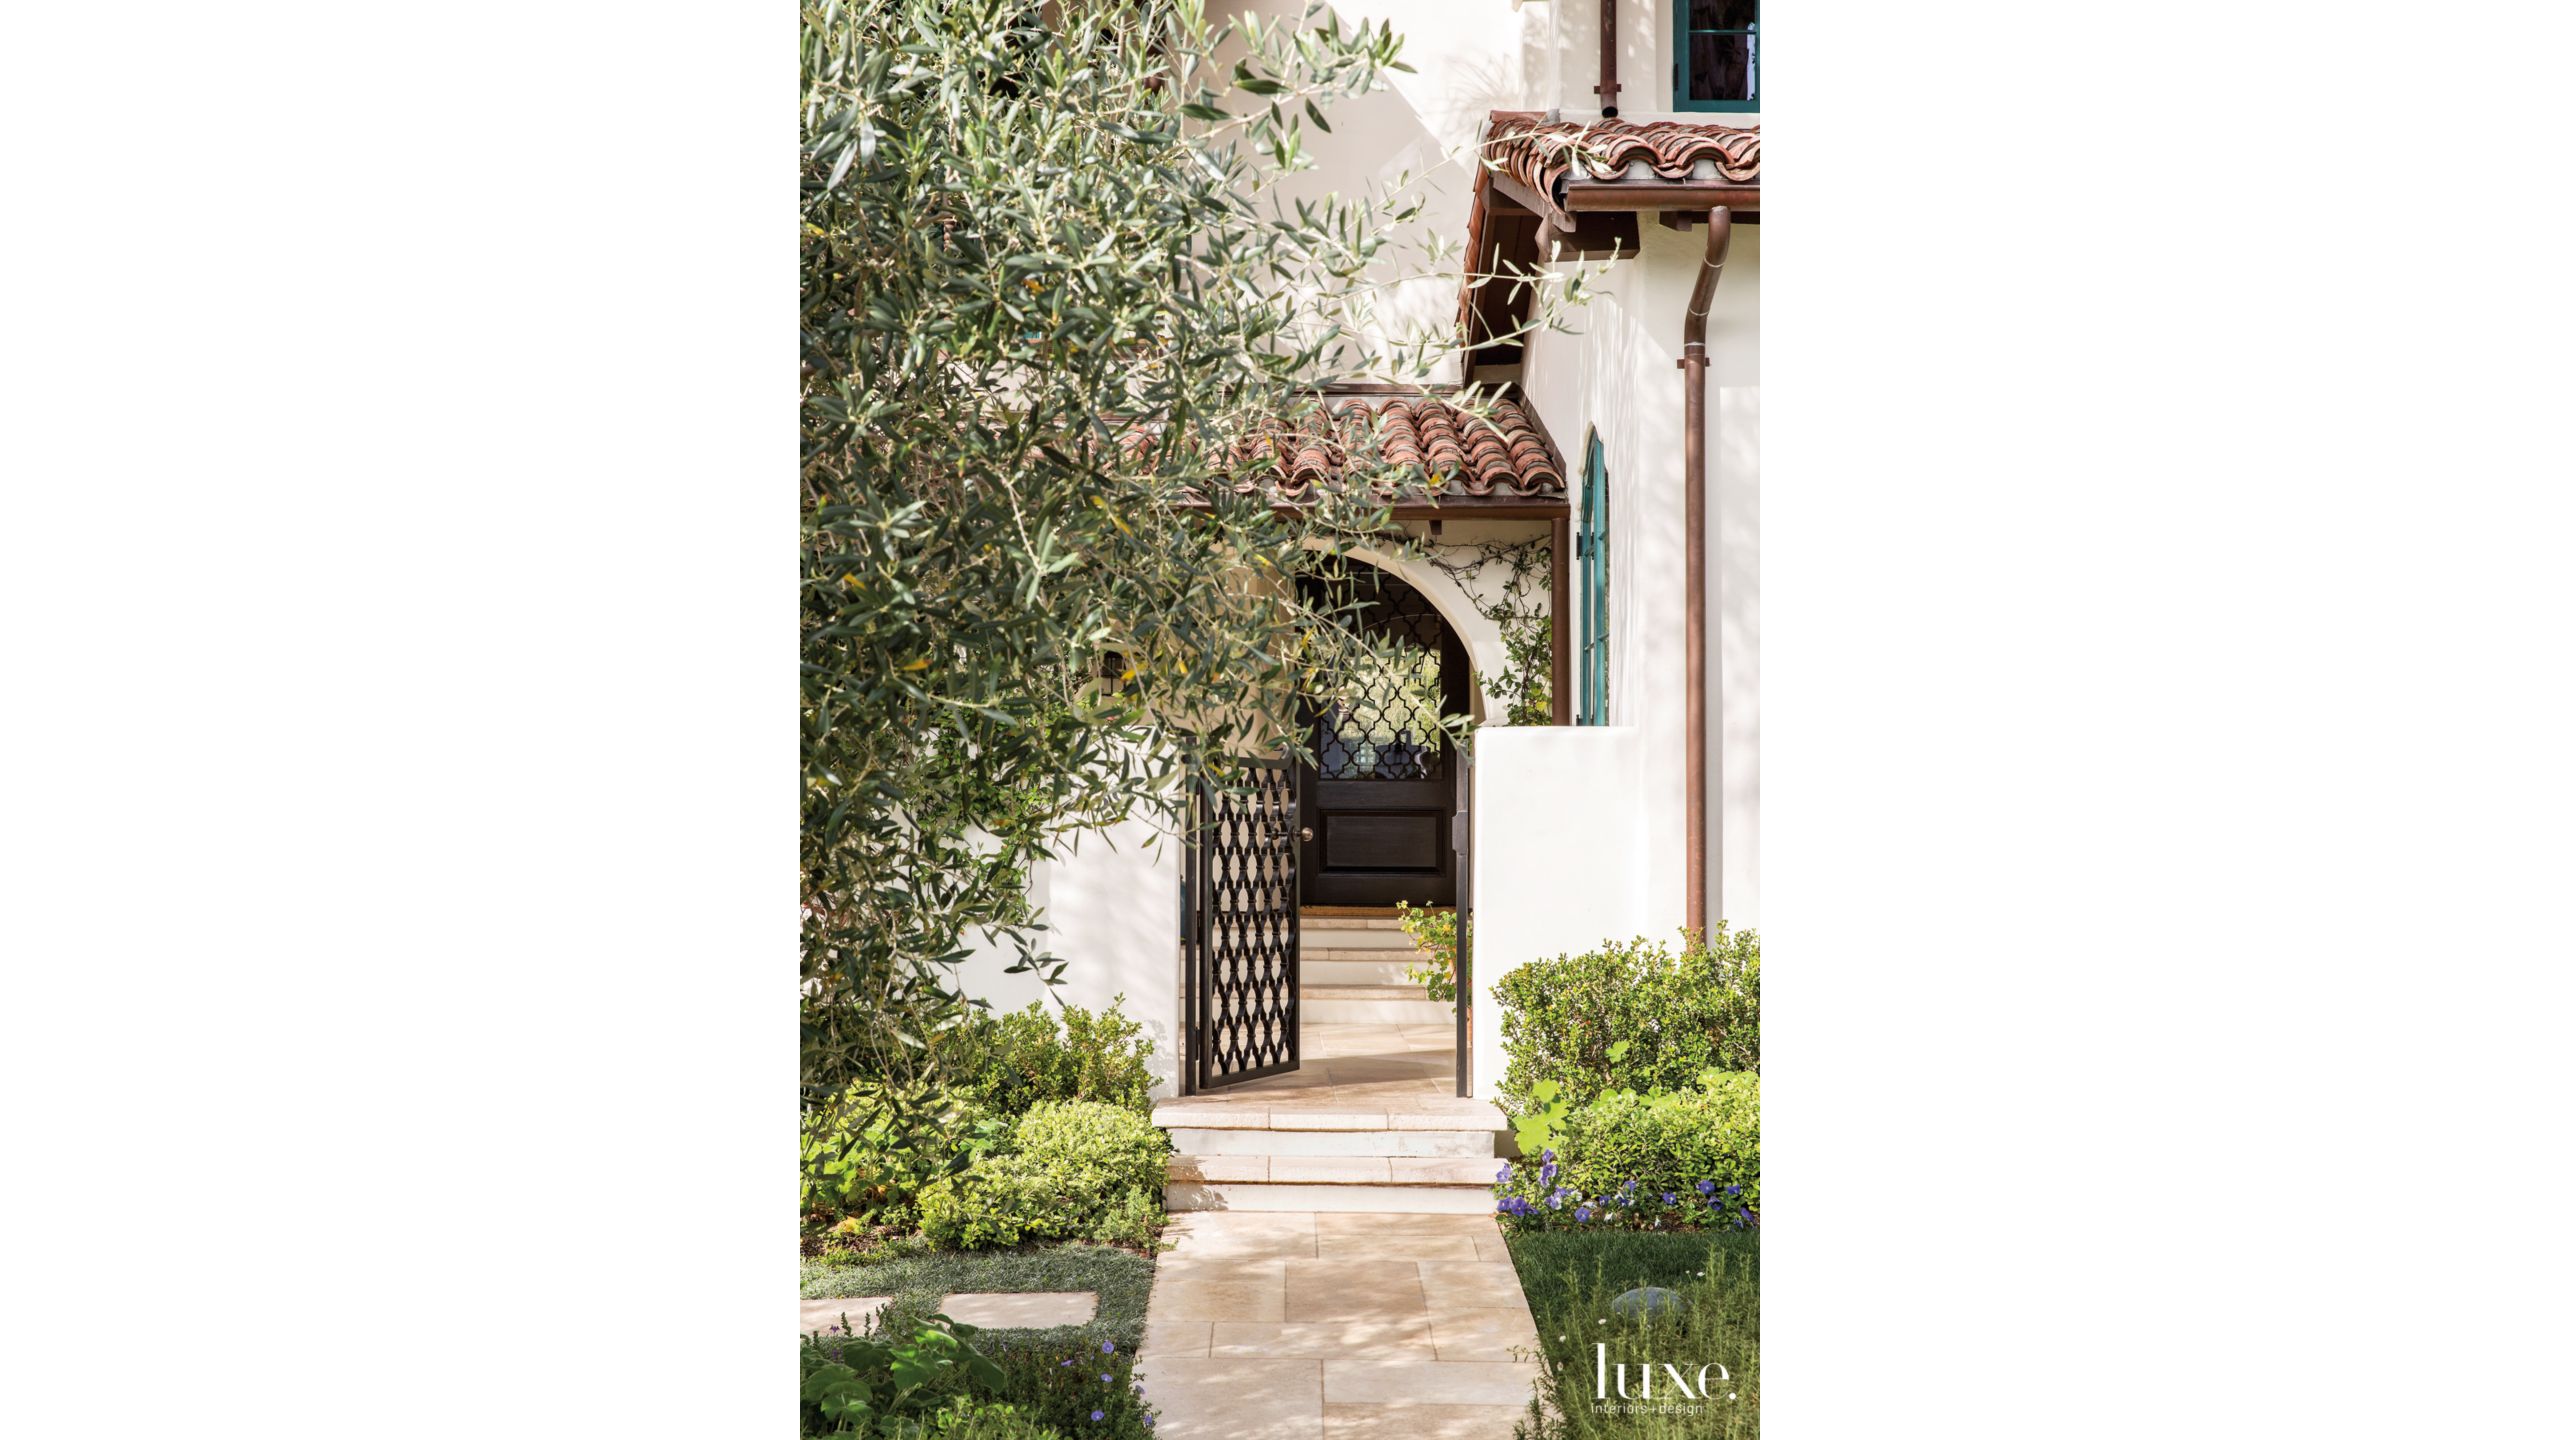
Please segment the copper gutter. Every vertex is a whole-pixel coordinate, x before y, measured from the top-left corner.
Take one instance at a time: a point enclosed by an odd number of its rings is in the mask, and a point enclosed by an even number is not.
[[[1705,470],[1706,349],[1705,328],[1730,240],[1731,209],[1720,204],[1709,211],[1707,247],[1684,316],[1681,366],[1684,372],[1684,455],[1686,752],[1687,926],[1700,931],[1709,926],[1707,872],[1707,634],[1705,593],[1708,565]]]
[[[1617,99],[1620,88],[1617,77],[1617,0],[1601,0],[1600,37],[1601,60],[1600,83],[1594,87],[1602,102],[1601,113],[1604,118],[1614,118],[1619,114]]]

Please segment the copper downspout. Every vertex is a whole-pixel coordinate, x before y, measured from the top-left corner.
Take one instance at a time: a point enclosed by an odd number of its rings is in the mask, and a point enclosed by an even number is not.
[[[1708,928],[1707,843],[1707,623],[1706,619],[1707,545],[1705,466],[1706,355],[1705,328],[1730,240],[1731,207],[1720,205],[1709,211],[1707,245],[1684,317],[1681,366],[1684,372],[1684,518],[1686,561],[1686,752],[1687,926],[1698,931]]]
[[[1617,98],[1620,88],[1617,77],[1618,52],[1617,37],[1617,0],[1602,0],[1600,22],[1600,83],[1594,88],[1602,102],[1601,113],[1604,118],[1615,118],[1618,114]]]

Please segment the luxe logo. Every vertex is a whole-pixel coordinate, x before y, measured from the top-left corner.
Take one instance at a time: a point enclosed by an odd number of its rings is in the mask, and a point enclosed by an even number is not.
[[[1680,1366],[1665,1362],[1637,1362],[1636,1393],[1629,1393],[1626,1361],[1610,1362],[1605,1342],[1595,1344],[1595,1397],[1600,1400],[1654,1400],[1653,1375],[1658,1369],[1666,1381],[1664,1400],[1679,1398],[1693,1401],[1714,1398],[1717,1390],[1726,1390],[1723,1399],[1739,1399],[1729,1388],[1732,1378],[1727,1367],[1717,1362],[1708,1362],[1694,1369],[1694,1386]],[[1612,1395],[1613,1367],[1615,1394]]]

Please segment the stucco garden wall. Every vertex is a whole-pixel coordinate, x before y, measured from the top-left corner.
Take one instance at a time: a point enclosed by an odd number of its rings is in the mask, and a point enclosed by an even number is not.
[[[1499,1008],[1491,989],[1509,971],[1530,960],[1592,948],[1597,939],[1644,931],[1647,827],[1641,823],[1644,758],[1638,734],[1624,727],[1519,727],[1480,733],[1475,756],[1476,853],[1473,880],[1473,1053],[1477,1096],[1491,1096],[1504,1067]]]

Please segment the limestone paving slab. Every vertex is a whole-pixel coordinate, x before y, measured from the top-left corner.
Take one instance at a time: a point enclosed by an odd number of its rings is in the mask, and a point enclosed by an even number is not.
[[[971,1292],[946,1295],[941,1311],[955,1321],[988,1329],[1039,1329],[1086,1324],[1094,1318],[1098,1301],[1097,1292]]]
[[[1390,1156],[1282,1155],[1267,1158],[1268,1179],[1275,1183],[1378,1185],[1393,1183],[1398,1179],[1392,1172]]]
[[[1509,1405],[1516,1410],[1527,1405],[1542,1367],[1534,1362],[1457,1362],[1386,1357],[1373,1359],[1326,1358],[1323,1362],[1323,1393],[1326,1403],[1439,1404],[1470,1406]]]
[[[1430,1312],[1428,1325],[1436,1359],[1447,1361],[1512,1362],[1534,1357],[1539,1341],[1529,1310],[1506,1307],[1482,1310]]]
[[[863,1334],[866,1320],[890,1303],[891,1296],[804,1298],[801,1302],[801,1334]],[[850,1332],[844,1327],[847,1319],[851,1326]]]
[[[1488,1215],[1323,1210],[1287,1213],[1197,1212],[1176,1217],[1159,1261],[1140,1373],[1163,1415],[1157,1433],[1178,1440],[1319,1440],[1330,1437],[1509,1440],[1542,1367],[1512,1359],[1512,1349],[1537,1344],[1506,1251],[1482,1248],[1500,1232]]]
[[[1419,1279],[1429,1305],[1435,1313],[1501,1308],[1527,1310],[1528,1303],[1512,1266],[1507,1259],[1500,1261],[1418,1261]]]
[[[1153,1358],[1206,1358],[1210,1351],[1213,1323],[1205,1321],[1167,1321],[1150,1316],[1141,1344],[1140,1355],[1142,1360]]]
[[[1266,1155],[1227,1153],[1190,1154],[1178,1153],[1167,1157],[1166,1180],[1173,1182],[1212,1183],[1251,1182],[1270,1179],[1269,1170],[1270,1162]]]
[[[1328,1402],[1324,1407],[1324,1440],[1512,1440],[1522,1414],[1519,1405],[1486,1405],[1340,1404]]]
[[[1287,1261],[1285,1319],[1292,1321],[1336,1321],[1368,1319],[1423,1318],[1425,1298],[1413,1261],[1345,1260]]]
[[[1150,1121],[1160,1128],[1233,1128],[1254,1129],[1267,1128],[1268,1112],[1264,1106],[1231,1106],[1188,1100],[1180,1104],[1161,1104],[1152,1108]]]
[[[1413,1234],[1377,1233],[1355,1236],[1332,1236],[1319,1238],[1317,1258],[1328,1260],[1414,1261],[1427,1260],[1477,1261],[1483,1257],[1478,1242],[1468,1234]]]
[[[1228,1357],[1150,1359],[1139,1372],[1160,1415],[1155,1433],[1162,1440],[1323,1440],[1323,1361],[1314,1358]]]
[[[1159,1259],[1159,1272],[1202,1258],[1317,1258],[1318,1252],[1317,1215],[1305,1212],[1194,1211],[1173,1215],[1164,1234],[1169,1244]]]
[[[1395,1183],[1446,1183],[1489,1187],[1495,1183],[1494,1176],[1504,1163],[1493,1155],[1466,1157],[1390,1157],[1390,1179]]]
[[[1314,1214],[1312,1228],[1319,1241],[1332,1238],[1357,1239],[1384,1234],[1415,1235],[1441,1235],[1456,1234],[1500,1240],[1500,1229],[1488,1211],[1487,1215],[1428,1213],[1389,1216],[1362,1213],[1328,1212]]]
[[[1351,1111],[1312,1109],[1300,1110],[1276,1108],[1269,1112],[1266,1128],[1282,1130],[1373,1130],[1390,1128],[1388,1111]]]
[[[1428,1321],[1416,1315],[1331,1322],[1218,1322],[1214,1327],[1210,1348],[1214,1355],[1313,1356],[1318,1358],[1379,1352],[1404,1352],[1420,1357],[1439,1358]]]
[[[1151,1318],[1198,1321],[1280,1321],[1286,1319],[1285,1261],[1200,1258],[1183,1266],[1160,1266],[1152,1288],[1149,1312]]]

